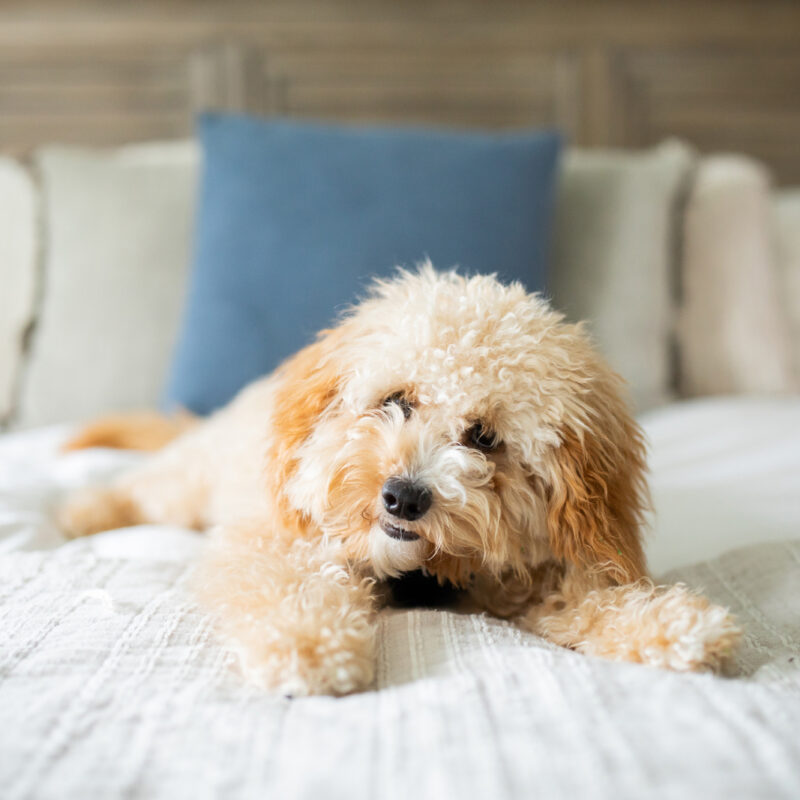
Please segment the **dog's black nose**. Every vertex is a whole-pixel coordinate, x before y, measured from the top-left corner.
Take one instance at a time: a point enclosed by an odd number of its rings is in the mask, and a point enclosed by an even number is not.
[[[382,491],[382,497],[385,508],[389,513],[398,518],[411,521],[419,519],[424,516],[431,506],[433,497],[430,490],[407,478],[391,477],[384,484]]]

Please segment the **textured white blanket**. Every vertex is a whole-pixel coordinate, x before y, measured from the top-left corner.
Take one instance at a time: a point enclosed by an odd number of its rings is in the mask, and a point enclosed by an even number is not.
[[[685,675],[591,659],[558,648],[497,620],[442,611],[387,611],[380,616],[379,665],[374,691],[345,698],[282,699],[243,687],[232,658],[214,642],[208,621],[194,606],[183,585],[199,537],[186,531],[157,527],[108,534],[65,545],[49,516],[51,507],[68,487],[108,476],[136,458],[129,454],[79,453],[62,460],[53,456],[58,431],[19,435],[0,440],[0,799],[76,798],[348,798],[637,798],[800,798],[800,541],[755,545],[670,573],[734,609],[747,631],[735,679]],[[758,542],[791,530],[800,504],[795,430],[779,414],[799,416],[800,408],[749,409],[750,420],[765,421],[759,432],[724,417],[724,427],[703,440],[699,434],[725,410],[701,407],[683,416],[674,411],[653,419],[656,499],[668,518],[688,520],[699,495],[714,500],[703,507],[703,521],[717,542],[724,542],[727,529],[713,526],[714,513],[732,518],[732,508],[748,509],[734,530]],[[719,510],[725,482],[736,490]],[[713,465],[701,471],[703,445]]]
[[[4,800],[27,798],[376,798],[645,798],[798,798],[800,791],[800,543],[765,545],[734,552],[717,561],[682,571],[680,576],[735,609],[748,631],[736,679],[674,674],[650,668],[599,661],[556,648],[505,623],[483,617],[428,610],[394,611],[381,614],[379,667],[375,691],[345,698],[281,699],[242,687],[231,659],[213,643],[209,626],[182,590],[186,567],[175,561],[101,559],[82,542],[51,554],[21,552],[0,561],[0,784]]]

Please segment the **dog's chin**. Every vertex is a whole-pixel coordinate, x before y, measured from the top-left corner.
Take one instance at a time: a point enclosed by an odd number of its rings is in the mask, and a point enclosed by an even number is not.
[[[396,577],[404,573],[420,569],[429,553],[429,543],[422,537],[413,538],[415,534],[386,519],[374,524],[370,532],[370,559],[375,575],[379,578]]]

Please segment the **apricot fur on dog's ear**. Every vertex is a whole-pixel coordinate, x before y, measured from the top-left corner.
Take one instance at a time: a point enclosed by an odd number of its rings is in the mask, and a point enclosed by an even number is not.
[[[337,396],[343,373],[336,351],[346,334],[346,324],[329,331],[323,331],[318,340],[297,353],[280,367],[277,374],[278,384],[275,392],[272,417],[273,440],[268,455],[269,470],[268,485],[284,522],[301,533],[308,523],[300,513],[289,508],[284,489],[297,467],[296,453],[301,444],[310,436],[316,423]]]
[[[562,431],[562,444],[556,451],[556,465],[549,492],[548,524],[551,549],[558,558],[588,572],[601,574],[612,583],[631,583],[647,574],[641,539],[643,516],[649,502],[645,478],[645,445],[641,430],[612,386],[603,386],[596,394],[588,427],[565,427]]]

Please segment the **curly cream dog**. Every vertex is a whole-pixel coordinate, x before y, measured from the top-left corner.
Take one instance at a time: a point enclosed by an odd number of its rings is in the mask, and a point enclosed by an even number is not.
[[[260,685],[291,693],[346,693],[369,687],[374,672],[375,616],[384,579],[418,568],[466,589],[481,609],[518,620],[527,629],[582,653],[682,670],[718,669],[740,636],[728,612],[682,586],[654,587],[647,578],[640,528],[647,501],[643,436],[621,397],[621,381],[598,356],[580,326],[569,325],[540,298],[517,285],[503,286],[494,278],[438,274],[429,266],[376,284],[370,297],[271,375],[249,386],[227,407],[181,435],[158,454],[106,489],[90,489],[69,500],[61,517],[74,536],[147,521],[216,530],[199,570],[202,599],[218,618],[221,633],[237,650],[247,677]],[[113,423],[94,438],[113,437]],[[92,444],[91,430],[75,444]]]

